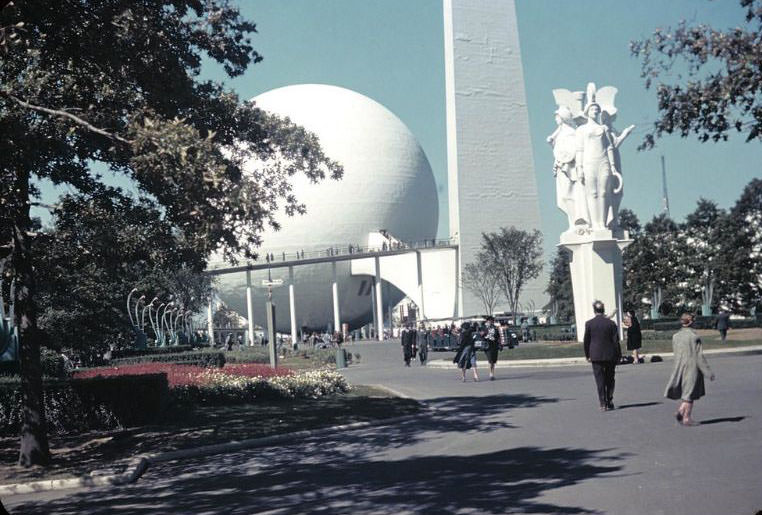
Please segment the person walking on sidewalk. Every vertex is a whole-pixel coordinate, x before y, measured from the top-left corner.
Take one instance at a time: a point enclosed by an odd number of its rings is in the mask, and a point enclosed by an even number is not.
[[[584,350],[587,361],[592,363],[592,366],[598,394],[600,411],[614,410],[613,397],[615,382],[615,367],[621,358],[621,351],[618,328],[615,323],[605,316],[605,307],[602,301],[595,301],[593,305],[594,317],[586,322],[584,337]]]
[[[665,397],[680,401],[675,417],[679,423],[685,426],[699,425],[692,419],[692,411],[694,401],[705,395],[704,375],[708,375],[711,382],[716,378],[711,370],[703,354],[701,340],[691,328],[695,317],[689,313],[683,313],[680,318],[682,329],[672,337],[674,360],[674,367],[665,390]]]
[[[414,355],[414,349],[416,336],[416,332],[408,326],[405,326],[401,333],[401,344],[403,348],[403,356],[406,368],[410,366],[410,362]]]
[[[721,337],[721,342],[725,343],[728,330],[730,327],[730,315],[726,310],[722,309],[718,314],[716,319],[715,326],[719,332]]]
[[[474,382],[479,380],[477,371],[476,352],[474,344],[474,338],[475,332],[478,328],[475,323],[464,322],[461,327],[459,347],[453,360],[461,370],[461,381],[466,382],[465,374],[467,369],[473,368]]]
[[[425,365],[427,361],[427,357],[428,353],[430,340],[431,336],[429,331],[428,331],[423,323],[420,323],[419,328],[417,333],[418,353],[421,365]]]
[[[486,323],[483,338],[486,342],[488,346],[484,349],[489,365],[490,381],[495,381],[495,366],[497,362],[500,343],[500,335],[493,316],[488,316],[486,319]]]

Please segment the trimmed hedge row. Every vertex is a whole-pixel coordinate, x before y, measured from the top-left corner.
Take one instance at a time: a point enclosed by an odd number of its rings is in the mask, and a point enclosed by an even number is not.
[[[197,366],[202,367],[211,367],[222,368],[226,361],[224,353],[219,351],[197,351],[199,352],[176,353],[136,356],[127,358],[113,359],[108,364],[114,366],[127,365],[156,362],[163,363],[172,363]]]
[[[169,392],[166,374],[131,375],[83,379],[44,381],[44,404],[50,433],[63,434],[146,424],[155,420],[165,411],[169,398]],[[19,379],[12,378],[0,381],[0,435],[14,435],[19,433],[22,421],[22,400]]]
[[[111,352],[112,359],[118,359],[142,356],[165,354],[173,354],[193,351],[194,347],[190,345],[175,345],[177,346],[153,347],[149,347],[142,349],[127,348],[115,350]]]
[[[679,319],[660,319],[652,321],[652,328],[657,331],[675,331],[680,329],[680,324]],[[731,328],[741,329],[746,328],[762,327],[762,319],[755,317],[756,318],[730,319]],[[695,329],[711,329],[715,328],[716,316],[700,316],[695,319],[692,327]]]

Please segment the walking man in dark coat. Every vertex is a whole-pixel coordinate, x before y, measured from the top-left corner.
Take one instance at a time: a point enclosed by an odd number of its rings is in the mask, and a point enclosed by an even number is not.
[[[615,382],[615,367],[621,358],[621,349],[618,329],[615,323],[605,316],[605,308],[602,301],[594,301],[593,306],[595,317],[585,322],[584,349],[587,361],[591,362],[596,383],[601,411],[614,410],[613,397]]]
[[[725,343],[728,330],[730,327],[730,316],[728,312],[723,309],[718,313],[717,318],[715,323],[716,327],[720,334],[722,343]]]
[[[410,367],[410,362],[414,355],[414,348],[416,340],[416,331],[412,329],[409,325],[406,325],[401,333],[401,344],[403,348],[403,355],[405,363],[405,366]]]

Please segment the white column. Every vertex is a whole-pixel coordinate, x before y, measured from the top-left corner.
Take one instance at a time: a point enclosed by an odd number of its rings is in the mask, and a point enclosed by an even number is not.
[[[376,299],[377,323],[377,336],[379,341],[383,341],[383,313],[382,294],[380,270],[380,260],[379,256],[375,256],[375,279],[376,285],[375,289]]]
[[[333,299],[334,330],[340,332],[341,330],[340,322],[339,301],[338,295],[337,274],[337,265],[335,261],[332,263],[333,273],[333,281],[332,285]]]
[[[578,341],[583,342],[585,322],[594,316],[592,305],[598,299],[604,303],[607,315],[613,319],[621,329],[622,320],[621,303],[622,281],[622,250],[632,242],[626,233],[622,239],[615,238],[610,231],[599,231],[590,235],[561,234],[561,245],[571,251],[570,267],[574,298],[575,315]]]
[[[247,286],[246,291],[247,311],[248,323],[248,340],[249,346],[253,346],[255,342],[254,341],[254,337],[253,304],[251,277],[251,271],[247,269],[246,274],[246,282]]]
[[[298,338],[296,321],[295,310],[295,296],[294,285],[293,266],[289,266],[289,302],[290,316],[291,328],[292,344],[299,342]]]
[[[422,278],[422,262],[421,251],[416,251],[417,267],[417,282],[418,288],[419,302],[420,318],[425,319],[426,317],[424,305],[424,294]]]
[[[215,346],[214,338],[213,315],[213,296],[209,302],[207,312],[208,323],[209,343],[211,346]]]

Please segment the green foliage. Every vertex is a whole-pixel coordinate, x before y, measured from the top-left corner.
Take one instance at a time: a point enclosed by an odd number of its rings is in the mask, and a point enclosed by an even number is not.
[[[508,301],[513,313],[517,313],[521,291],[527,282],[537,277],[542,270],[542,234],[537,230],[530,232],[512,227],[501,228],[499,232],[493,233],[482,233],[482,252],[491,269],[495,270],[496,277],[502,293]]]
[[[163,413],[168,401],[168,386],[165,374],[106,377],[78,380],[66,380],[46,381],[44,387],[44,402],[49,428],[53,432],[59,434],[77,433],[91,430],[106,429],[144,424],[155,420]],[[19,432],[22,416],[22,405],[19,379],[0,381],[0,435],[15,435]]]
[[[41,361],[43,376],[54,378],[64,378],[69,375],[69,371],[67,371],[65,361],[61,354],[53,350],[46,348],[41,348]]]
[[[745,188],[738,200],[719,228],[723,244],[717,269],[717,278],[719,285],[720,302],[729,307],[735,312],[748,314],[755,306],[760,313],[762,305],[762,179],[753,179]]]
[[[646,88],[655,87],[660,117],[645,137],[640,149],[653,147],[656,139],[664,134],[678,133],[684,138],[694,133],[701,142],[727,140],[729,131],[734,130],[745,135],[747,141],[762,140],[762,70],[760,63],[762,57],[762,0],[740,0],[740,4],[747,9],[745,24],[741,19],[736,27],[722,31],[703,24],[693,25],[683,21],[674,29],[657,29],[650,38],[630,43],[631,53],[641,59],[641,75],[645,80]]]
[[[266,224],[276,226],[274,215],[282,205],[289,214],[304,212],[304,207],[292,193],[290,177],[301,172],[312,180],[341,177],[341,166],[324,156],[316,136],[286,120],[264,112],[217,83],[199,79],[205,58],[220,64],[231,78],[239,75],[262,57],[252,48],[250,38],[256,29],[229,0],[158,0],[153,2],[69,0],[65,3],[30,0],[0,7],[0,49],[3,53],[0,77],[0,260],[8,260],[17,281],[17,315],[27,321],[20,333],[21,357],[27,360],[28,412],[30,419],[44,414],[34,392],[41,384],[34,357],[45,335],[67,341],[76,333],[68,303],[56,300],[66,296],[51,294],[42,323],[45,333],[38,331],[36,276],[40,248],[28,210],[38,195],[32,180],[44,178],[77,194],[80,203],[103,190],[102,176],[90,169],[92,161],[102,162],[112,173],[132,181],[132,187],[158,211],[185,248],[204,260],[215,251],[234,260],[239,255],[254,258]],[[98,313],[106,317],[103,332],[119,331],[109,324],[114,315],[86,302],[104,295],[108,307],[113,296],[130,290],[102,291],[97,281],[82,277],[82,287],[91,291],[82,297],[78,317],[93,316],[92,323],[83,324],[90,330],[97,327]],[[22,464],[43,463],[48,455],[47,441],[39,429],[22,434]],[[117,253],[105,248],[112,269],[128,262]],[[121,344],[101,334],[83,341]]]
[[[53,227],[39,234],[36,260],[40,327],[49,335],[48,344],[58,348],[72,348],[85,364],[95,364],[110,347],[125,347],[133,341],[134,335],[125,304],[127,294],[134,286],[150,301],[155,295],[165,299],[170,294],[187,309],[198,310],[207,302],[210,291],[210,278],[201,273],[205,262],[174,234],[173,227],[162,218],[161,212],[144,199],[135,201],[110,188],[103,188],[89,195],[67,195],[61,199],[53,213]]]
[[[225,365],[226,359],[224,353],[216,350],[210,350],[208,351],[198,351],[179,353],[158,354],[137,356],[117,359],[112,359],[109,364],[114,367],[143,363],[170,363],[208,367],[221,368]]]
[[[700,198],[695,211],[687,216],[685,223],[680,225],[677,236],[678,270],[679,278],[675,287],[676,301],[680,305],[694,307],[697,311],[701,304],[705,302],[711,305],[717,288],[717,269],[722,266],[722,259],[724,234],[721,229],[724,224],[725,212],[717,207],[714,202]]]
[[[549,277],[548,285],[545,291],[550,297],[550,305],[551,311],[558,320],[563,321],[573,321],[575,316],[573,294],[573,288],[570,269],[570,251],[559,247],[556,255],[551,264],[551,271]]]
[[[654,217],[644,228],[642,232],[634,237],[633,243],[624,250],[623,257],[624,279],[624,299],[625,309],[634,309],[638,311],[644,304],[644,299],[650,302],[656,290],[661,289],[665,298],[669,298],[672,294],[671,290],[676,284],[678,260],[677,246],[677,224],[664,214]]]

